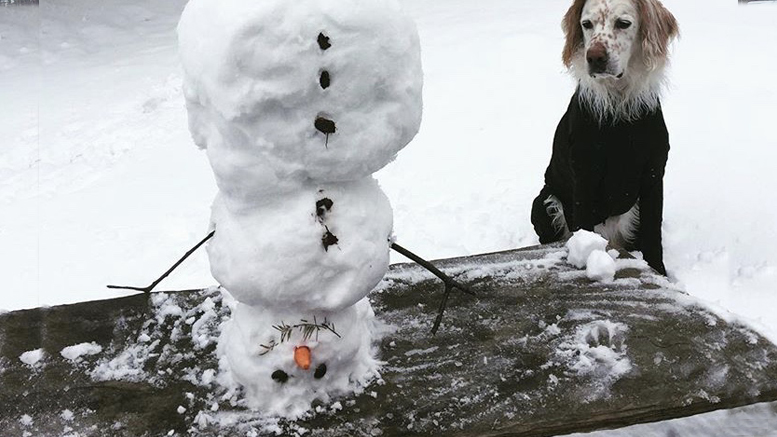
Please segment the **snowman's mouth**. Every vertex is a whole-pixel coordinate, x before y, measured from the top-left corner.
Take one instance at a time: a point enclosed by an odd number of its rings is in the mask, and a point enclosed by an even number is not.
[[[327,368],[326,364],[321,363],[316,369],[314,373],[314,378],[319,379],[323,378],[326,374],[327,370]]]
[[[276,370],[276,371],[272,373],[271,378],[275,381],[280,383],[284,383],[288,381],[289,377],[287,373],[282,370]]]

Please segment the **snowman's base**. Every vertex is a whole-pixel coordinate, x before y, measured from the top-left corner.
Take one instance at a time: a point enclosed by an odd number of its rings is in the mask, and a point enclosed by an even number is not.
[[[478,298],[454,292],[437,337],[429,334],[443,286],[421,267],[407,264],[393,266],[378,290],[370,295],[378,318],[395,327],[381,342],[382,378],[361,393],[320,407],[307,418],[293,423],[263,418],[239,405],[240,394],[219,387],[215,351],[219,323],[230,314],[218,290],[189,293],[133,297],[0,314],[0,435],[58,435],[78,432],[82,435],[164,435],[168,433],[213,435],[255,429],[259,435],[302,433],[318,436],[381,435],[542,436],[652,422],[757,403],[777,401],[777,347],[747,327],[725,321],[645,269],[635,261],[622,261],[615,284],[591,283],[583,273],[564,264],[560,247],[548,246],[436,262],[437,267],[476,290]],[[102,346],[102,352],[70,361],[59,353],[64,347],[91,341]],[[41,347],[46,355],[33,366],[20,362],[20,354]],[[775,409],[760,408],[758,420],[777,420]]]

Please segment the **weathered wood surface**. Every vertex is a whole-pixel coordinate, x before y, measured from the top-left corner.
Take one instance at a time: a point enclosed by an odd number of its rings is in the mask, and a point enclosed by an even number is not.
[[[441,285],[417,265],[394,265],[377,291],[371,295],[378,317],[394,328],[380,342],[383,381],[369,386],[363,394],[340,400],[341,411],[323,405],[309,418],[293,423],[272,421],[231,403],[210,377],[218,365],[214,352],[219,323],[230,314],[217,289],[200,292],[133,297],[0,314],[0,435],[64,435],[73,431],[83,435],[181,435],[208,435],[269,430],[268,425],[278,425],[286,435],[304,430],[311,436],[376,435],[518,436],[556,435],[661,420],[777,399],[777,347],[744,326],[728,323],[632,261],[623,261],[615,284],[595,284],[564,263],[561,249],[551,246],[441,261],[436,264],[477,290],[479,298],[454,293],[438,336],[428,334],[441,296]],[[104,351],[74,363],[60,356],[62,348],[84,342],[97,342]],[[45,350],[45,358],[33,368],[18,360],[23,352],[39,348]],[[33,421],[26,424],[21,420],[26,413]]]

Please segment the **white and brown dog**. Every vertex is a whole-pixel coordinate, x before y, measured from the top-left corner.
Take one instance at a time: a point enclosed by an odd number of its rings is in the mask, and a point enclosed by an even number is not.
[[[678,35],[677,21],[658,0],[575,0],[562,21],[566,39],[562,60],[579,84],[555,133],[551,162],[545,174],[545,185],[533,204],[532,221],[542,243],[562,240],[575,230],[586,229],[601,233],[615,246],[642,251],[648,264],[662,274],[667,274],[663,262],[661,231],[663,203],[663,177],[669,149],[668,135],[659,101],[670,42]]]

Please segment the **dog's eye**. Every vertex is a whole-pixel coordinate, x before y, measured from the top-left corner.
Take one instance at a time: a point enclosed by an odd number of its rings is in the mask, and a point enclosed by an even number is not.
[[[592,23],[590,20],[585,20],[581,22],[583,29],[591,29],[593,28],[593,24]]]
[[[632,24],[630,21],[626,20],[618,19],[620,20],[616,20],[615,27],[619,29],[625,29],[629,28]]]

